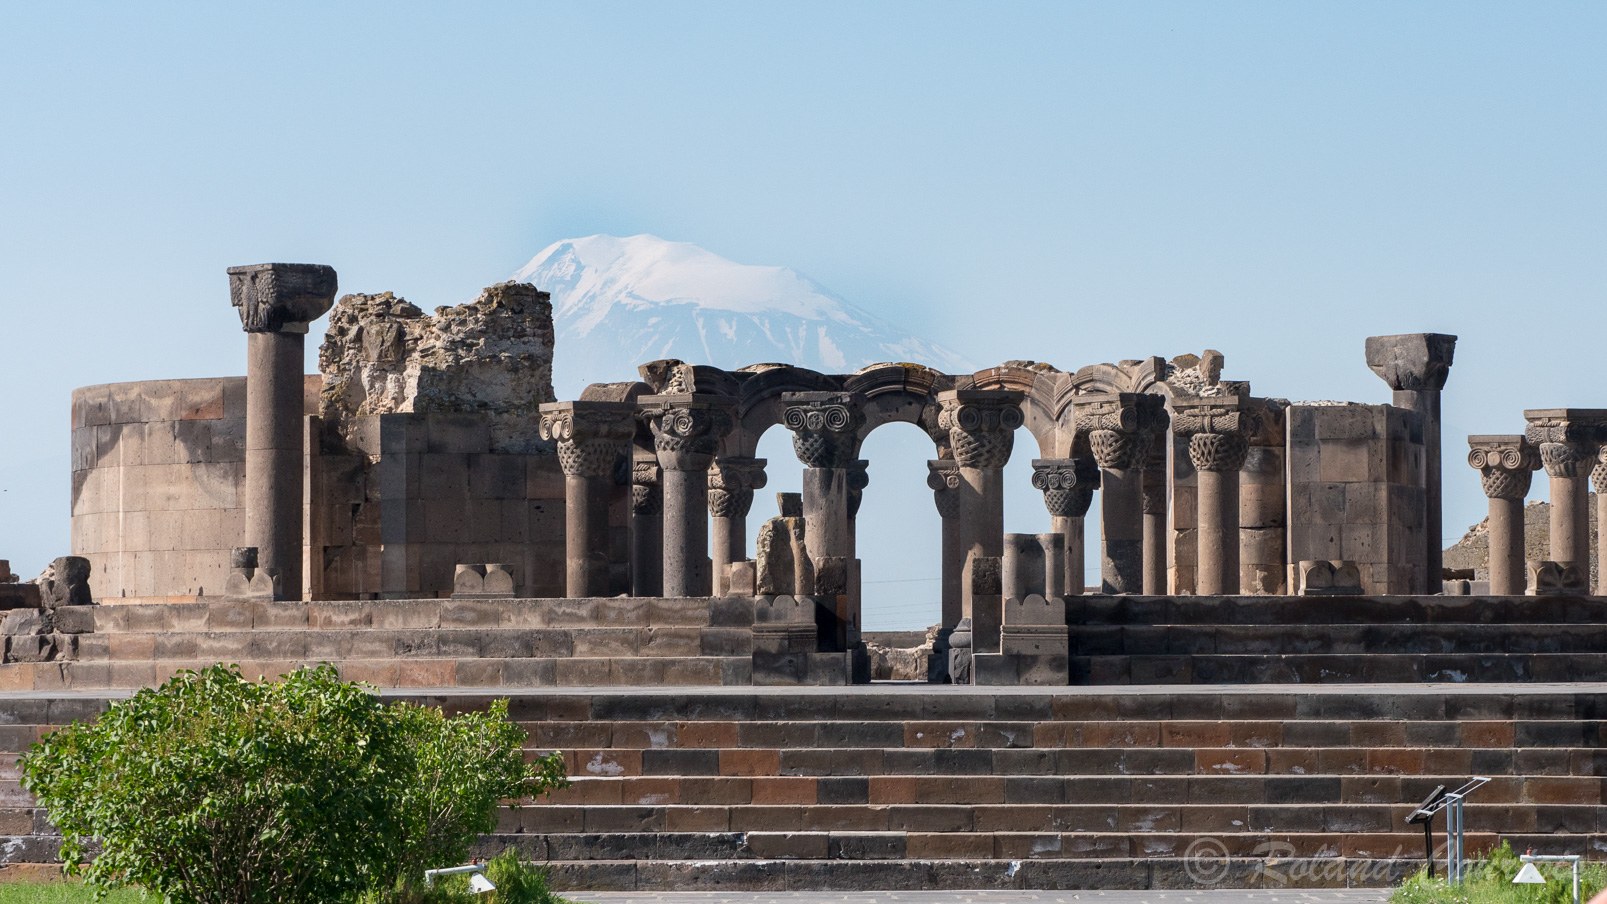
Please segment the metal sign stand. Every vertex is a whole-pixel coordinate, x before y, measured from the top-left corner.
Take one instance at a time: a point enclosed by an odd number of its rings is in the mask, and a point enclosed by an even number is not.
[[[1405,821],[1409,824],[1421,823],[1425,826],[1426,860],[1432,877],[1434,867],[1433,860],[1431,822],[1434,814],[1444,810],[1446,814],[1446,844],[1445,851],[1446,879],[1449,884],[1460,885],[1464,878],[1465,857],[1464,852],[1464,803],[1467,796],[1491,779],[1484,777],[1474,777],[1455,791],[1444,792],[1443,786],[1438,787]]]

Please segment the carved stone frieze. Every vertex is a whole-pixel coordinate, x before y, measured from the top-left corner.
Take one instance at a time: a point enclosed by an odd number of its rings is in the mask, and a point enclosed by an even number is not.
[[[1607,436],[1607,410],[1589,409],[1542,409],[1525,411],[1526,425],[1524,439],[1539,448],[1541,460],[1549,476],[1568,478],[1588,476],[1595,463],[1598,447]]]

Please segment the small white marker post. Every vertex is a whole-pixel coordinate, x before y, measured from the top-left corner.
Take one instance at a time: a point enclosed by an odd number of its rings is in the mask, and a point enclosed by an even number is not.
[[[1537,855],[1525,854],[1520,856],[1520,861],[1525,864],[1513,881],[1514,884],[1545,884],[1546,880],[1534,865],[1537,862],[1569,862],[1572,868],[1572,896],[1574,904],[1579,904],[1580,897],[1579,886],[1579,869],[1580,855]]]

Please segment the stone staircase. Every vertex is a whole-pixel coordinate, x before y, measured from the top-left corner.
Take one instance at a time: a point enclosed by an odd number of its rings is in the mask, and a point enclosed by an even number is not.
[[[1071,684],[1227,684],[1607,681],[1607,615],[1598,596],[1474,597],[1445,595],[1414,597],[1131,597],[1087,596],[1067,599]]]
[[[481,840],[484,854],[514,846],[533,859],[552,861],[559,886],[579,890],[841,890],[895,888],[1197,888],[1200,875],[1221,875],[1223,884],[1382,885],[1420,868],[1424,839],[1403,817],[1437,784],[1455,787],[1474,774],[1492,777],[1466,807],[1470,853],[1508,838],[1517,849],[1607,857],[1606,754],[1607,692],[1526,685],[1444,688],[1217,688],[1066,690],[913,687],[560,690],[513,692],[510,714],[528,730],[530,751],[563,750],[575,785],[546,799],[506,809],[497,832]],[[15,754],[51,725],[95,715],[108,704],[106,695],[0,697],[0,833],[0,856],[19,864],[51,861],[58,843],[15,781]],[[464,692],[397,696],[456,710],[483,706],[493,695]]]
[[[177,669],[198,668],[218,662],[238,663],[247,676],[275,676],[312,662],[331,662],[345,678],[389,688],[687,685],[744,685],[750,682],[752,601],[739,599],[618,597],[584,599],[402,600],[342,602],[210,602],[80,607],[92,624],[82,633],[57,635],[59,651],[53,661],[0,664],[0,690],[41,690],[132,688],[161,683]]]

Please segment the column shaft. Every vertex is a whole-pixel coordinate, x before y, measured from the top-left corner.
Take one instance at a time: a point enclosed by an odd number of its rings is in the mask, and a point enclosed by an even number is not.
[[[1441,421],[1441,392],[1436,389],[1419,390],[1396,390],[1393,394],[1393,404],[1417,412],[1422,420],[1424,437],[1425,529],[1427,544],[1424,574],[1425,585],[1418,592],[1441,593],[1443,578],[1443,521],[1442,498]]]
[[[812,467],[806,469],[802,476],[802,501],[806,527],[806,543],[811,557],[816,559],[826,556],[850,556],[852,551],[849,533],[848,492],[848,468]]]
[[[728,591],[726,570],[731,563],[746,559],[746,519],[745,515],[732,514],[711,519],[711,548],[713,593],[717,596],[722,596]]]
[[[1527,581],[1524,548],[1524,525],[1523,520],[1524,500],[1520,498],[1489,498],[1489,569],[1490,593],[1497,596],[1524,595]]]
[[[566,498],[565,512],[566,516],[565,554],[566,562],[566,597],[575,598],[606,596],[608,588],[608,512],[612,478],[567,476],[565,480]]]
[[[296,332],[252,332],[248,334],[246,446],[246,545],[257,547],[259,567],[279,576],[281,598],[300,601],[303,595],[303,573],[304,335]]]
[[[1198,486],[1197,506],[1198,528],[1198,592],[1202,595],[1228,595],[1239,593],[1239,474],[1237,470],[1202,470],[1197,470]]]
[[[1165,512],[1146,512],[1143,517],[1143,532],[1142,547],[1143,565],[1142,592],[1146,595],[1164,595],[1167,591],[1167,546],[1166,541],[1167,519]]]
[[[959,469],[961,483],[959,488],[961,543],[964,552],[962,562],[981,556],[1002,557],[1004,551],[1003,468],[963,467]],[[981,602],[974,598],[971,588],[962,582],[962,617],[972,618],[974,649],[996,652],[1002,616],[1002,599],[991,597]]]
[[[1050,518],[1053,531],[1065,537],[1065,594],[1069,596],[1083,594],[1086,581],[1084,570],[1085,560],[1084,517],[1057,516]]]
[[[1143,586],[1142,471],[1136,468],[1126,469],[1106,469],[1102,471],[1101,510],[1101,564],[1102,592],[1109,594],[1128,594],[1142,592]]]
[[[686,597],[707,596],[712,593],[708,547],[709,540],[706,471],[665,468],[663,472],[663,594],[668,597]]]
[[[1550,514],[1550,555],[1552,560],[1564,565],[1573,564],[1586,571],[1589,563],[1588,490],[1587,477],[1581,476],[1550,476],[1551,505]]]
[[[633,488],[633,494],[640,492],[645,498],[640,505],[633,505],[632,534],[632,567],[633,595],[640,597],[652,597],[663,595],[662,567],[663,557],[662,509],[661,488],[657,484],[644,487],[640,485]]]

